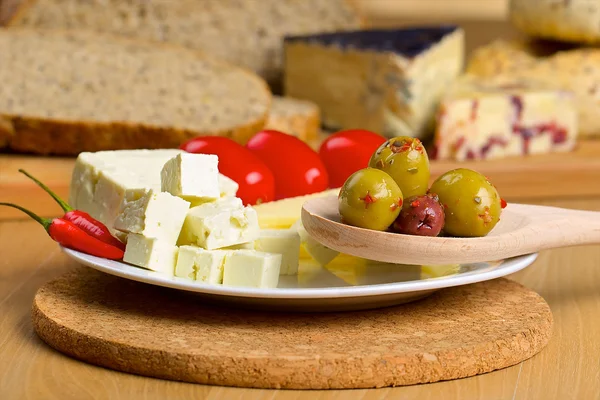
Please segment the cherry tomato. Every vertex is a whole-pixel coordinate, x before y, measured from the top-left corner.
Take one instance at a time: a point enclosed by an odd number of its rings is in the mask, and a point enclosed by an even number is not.
[[[326,169],[317,153],[301,140],[288,134],[273,130],[265,130],[258,133],[249,140],[246,147],[261,159],[273,172],[275,179],[275,198],[279,199],[305,195],[326,190],[328,186],[328,177]]]
[[[191,153],[212,154],[219,156],[219,172],[235,181],[240,186],[236,196],[241,198],[245,205],[252,205],[274,200],[275,188],[273,172],[255,155],[241,145],[228,138],[213,136],[207,136],[205,137],[198,137],[190,140],[181,145],[180,149],[184,150]]]
[[[386,139],[382,136],[370,131],[357,129],[355,130],[347,130],[338,132],[328,137],[321,145],[319,150],[319,154],[329,174],[330,187],[334,188],[341,187],[350,175],[359,170],[367,167],[371,156]]]

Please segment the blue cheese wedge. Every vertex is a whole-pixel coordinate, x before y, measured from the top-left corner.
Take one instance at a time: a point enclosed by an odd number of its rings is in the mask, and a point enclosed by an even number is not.
[[[123,261],[144,268],[164,274],[169,276],[173,276],[178,254],[178,250],[177,246],[163,242],[157,239],[149,238],[139,234],[128,234],[127,239],[127,243]]]
[[[494,159],[512,156],[570,151],[574,148],[578,132],[577,111],[572,93],[552,88],[545,84],[534,81],[499,75],[495,77],[482,78],[467,76],[460,79],[450,87],[440,106],[437,118],[438,123],[435,138],[435,150],[431,157],[440,159],[469,160]]]
[[[221,193],[219,188],[218,171],[218,157],[214,155],[184,153],[180,153],[175,156],[166,162],[161,171],[161,190],[185,199],[196,204],[215,200],[219,198]]]
[[[118,230],[114,229],[114,223],[119,214],[120,208],[127,192],[138,192],[145,189],[161,192],[161,172],[166,162],[183,151],[177,150],[120,150],[116,151],[84,152],[78,155],[74,168],[71,180],[69,202],[75,208],[86,212],[106,225],[113,234],[118,234]],[[237,184],[224,176],[220,175],[219,180],[219,194],[229,196],[234,195],[237,190]]]
[[[254,241],[259,235],[258,218],[256,212],[250,207],[243,207],[241,199],[226,197],[211,203],[205,203],[191,208],[187,215],[178,241],[178,245],[195,245],[209,250],[221,248]]]
[[[335,259],[340,253],[320,243],[310,236],[303,226],[301,218],[291,228],[297,231],[300,237],[302,246],[311,257],[321,266],[325,266]]]
[[[114,228],[127,233],[136,233],[141,234],[149,238],[154,238],[175,246],[186,216],[190,207],[190,203],[180,198],[165,192],[161,192],[157,193],[152,190],[140,189],[142,190],[130,190],[126,192],[117,217],[114,224]]]
[[[278,284],[282,257],[281,255],[250,250],[237,250],[225,258],[223,281],[223,285],[259,288],[276,288]]]
[[[225,259],[229,255],[234,251],[216,250],[206,250],[193,246],[180,246],[177,263],[175,269],[175,276],[215,285],[223,283],[223,274]]]
[[[281,254],[282,258],[281,262],[280,275],[296,275],[298,272],[300,253],[300,246],[301,242],[300,237],[297,231],[293,229],[287,229],[285,230],[261,230],[258,238],[254,243],[254,248],[258,251],[270,253]]]
[[[433,131],[433,119],[437,105],[446,88],[459,74],[463,67],[464,51],[464,32],[456,26],[435,27],[394,30],[368,30],[287,37],[284,42],[285,72],[285,94],[295,98],[312,101],[321,108],[323,124],[333,130],[363,128],[389,136],[409,135],[423,138]]]

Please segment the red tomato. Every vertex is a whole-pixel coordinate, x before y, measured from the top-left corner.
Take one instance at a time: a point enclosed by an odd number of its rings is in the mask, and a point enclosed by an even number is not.
[[[330,136],[321,144],[319,154],[329,174],[330,187],[334,188],[341,187],[350,175],[359,170],[367,167],[370,158],[380,145],[387,140],[380,135],[370,131],[357,129],[355,130],[347,130],[338,132]]]
[[[179,147],[181,149],[191,153],[212,154],[219,156],[219,172],[235,181],[239,184],[239,189],[237,193],[237,197],[241,198],[245,205],[252,205],[274,200],[275,191],[274,176],[265,163],[246,148],[230,139],[223,137],[208,136],[191,139]]]
[[[249,140],[246,147],[261,159],[273,172],[275,179],[275,198],[279,199],[304,195],[326,190],[328,186],[328,176],[324,165],[316,152],[300,139],[278,131],[270,130],[265,130],[258,133]]]

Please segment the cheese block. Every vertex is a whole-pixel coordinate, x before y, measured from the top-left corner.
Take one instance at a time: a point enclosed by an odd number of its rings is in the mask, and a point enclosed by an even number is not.
[[[259,237],[259,228],[257,215],[254,209],[243,206],[241,199],[226,197],[213,202],[201,204],[190,209],[185,219],[178,241],[178,245],[195,245],[210,250],[222,248],[253,241]]]
[[[302,246],[307,253],[321,266],[325,266],[335,259],[340,253],[322,244],[310,236],[304,227],[301,219],[298,219],[292,228],[292,229],[297,231],[300,237]]]
[[[42,31],[41,30],[16,29],[0,29],[0,147],[6,146],[15,151],[45,154],[75,155],[84,151],[147,148],[176,148],[190,138],[205,135],[227,136],[242,143],[264,127],[271,102],[271,94],[266,82],[254,74],[214,58],[174,46],[159,46],[155,44],[81,31]],[[112,8],[101,2],[96,2],[104,8]]]
[[[152,238],[148,238],[142,235],[133,233],[127,235],[127,243],[123,261],[131,264],[164,274],[169,276],[173,276],[177,258],[178,250],[177,246]]]
[[[114,228],[126,233],[137,233],[149,238],[154,238],[175,246],[181,230],[188,211],[190,207],[190,203],[180,198],[165,192],[155,192],[152,190],[143,189],[139,190],[130,190],[126,191],[114,224]]]
[[[223,285],[259,288],[276,288],[279,280],[281,262],[282,256],[278,254],[267,253],[250,250],[238,250],[233,252],[225,258],[223,281]]]
[[[324,125],[332,130],[364,128],[389,136],[407,135],[423,138],[433,131],[433,117],[438,103],[445,89],[458,75],[463,68],[464,46],[464,32],[455,25],[395,30],[375,30],[333,33],[286,37],[284,50],[285,64],[284,93],[289,96],[314,102],[321,110]]]
[[[214,155],[184,153],[180,153],[175,156],[166,162],[161,171],[161,190],[189,201],[194,205],[209,201],[213,201],[219,198],[221,193],[220,191],[218,175],[218,157]]]
[[[291,135],[305,141],[310,141],[316,139],[320,131],[321,122],[320,119],[320,111],[317,105],[311,102],[304,100],[300,100],[287,97],[274,96],[265,129],[277,130]]]
[[[570,151],[575,147],[577,132],[577,113],[571,93],[549,88],[543,84],[537,84],[530,80],[520,80],[508,77],[482,78],[466,76],[455,83],[449,90],[442,102],[438,113],[434,157],[440,159],[452,159],[460,161],[471,159],[491,159],[511,156]]]
[[[600,137],[600,121],[597,117],[600,113],[600,49],[594,48],[586,48],[567,50],[558,49],[554,46],[534,46],[526,43],[498,41],[489,46],[485,46],[475,51],[467,66],[467,73],[473,75],[484,77],[494,76],[499,74],[508,75],[524,80],[532,80],[545,84],[551,88],[574,92],[578,115],[579,136],[584,137]],[[499,62],[495,54],[500,54],[503,59],[515,58],[522,61],[516,62]]]
[[[216,250],[209,251],[193,246],[181,246],[179,249],[177,263],[175,267],[175,276],[215,285],[223,283],[223,274],[225,259],[228,255],[232,254],[232,251]]]
[[[69,204],[75,208],[86,212],[106,225],[115,233],[114,224],[127,193],[134,197],[143,190],[161,191],[161,172],[164,165],[171,158],[181,153],[181,150],[165,150],[123,150],[119,151],[85,152],[78,155],[73,171],[70,186]],[[228,196],[234,195],[237,190],[237,184],[220,174],[219,182],[221,193]]]
[[[159,42],[165,42],[185,46],[209,55],[211,58],[222,59],[255,71],[274,84],[279,81],[282,67],[282,39],[284,35],[359,29],[363,23],[354,6],[356,2],[348,0],[151,0],[124,1],[120,0],[21,0],[22,5],[9,22],[10,26],[57,29],[82,29],[121,35]]]
[[[302,206],[305,201],[314,198],[330,196],[337,196],[341,188],[336,188],[308,195],[289,198],[260,204],[253,207],[258,215],[259,224],[261,229],[289,229],[300,218]]]
[[[527,35],[540,38],[570,42],[595,44],[600,43],[600,3],[594,0],[511,0],[509,4],[509,17],[514,26]]]
[[[261,230],[258,239],[255,240],[254,245],[255,250],[268,253],[281,254],[282,258],[281,262],[280,275],[296,275],[298,272],[301,240],[297,231],[293,229],[288,229],[284,230]]]
[[[239,189],[239,184],[233,180],[226,176],[222,174],[218,174],[218,183],[221,197],[236,197],[237,192]]]

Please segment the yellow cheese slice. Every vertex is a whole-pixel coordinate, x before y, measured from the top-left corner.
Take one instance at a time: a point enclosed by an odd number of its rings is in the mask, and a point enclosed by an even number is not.
[[[340,188],[336,188],[308,195],[284,199],[261,204],[252,207],[256,210],[258,215],[259,225],[261,229],[289,229],[301,216],[301,210],[304,202],[311,199],[316,198],[335,195],[336,196],[339,194]]]

